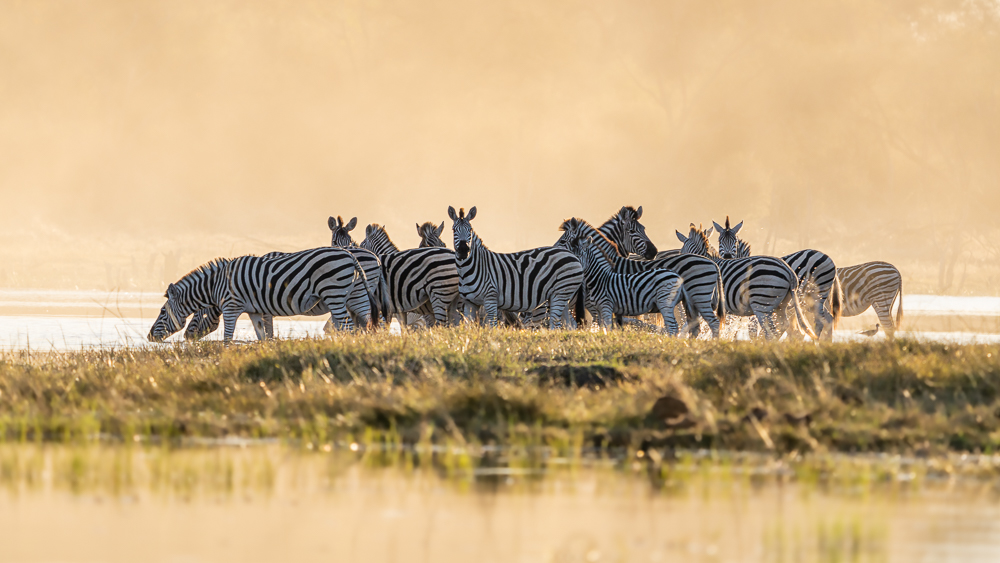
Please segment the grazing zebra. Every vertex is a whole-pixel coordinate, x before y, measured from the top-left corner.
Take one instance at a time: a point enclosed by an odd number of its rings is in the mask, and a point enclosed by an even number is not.
[[[677,253],[649,261],[626,258],[618,245],[631,237],[622,237],[617,241],[606,236],[583,219],[572,218],[563,222],[559,229],[564,232],[555,245],[568,248],[572,240],[583,237],[592,237],[595,244],[613,257],[615,272],[621,274],[633,274],[654,269],[668,270],[680,276],[683,281],[683,300],[688,320],[681,332],[697,337],[700,331],[698,318],[704,318],[711,330],[714,338],[718,338],[721,324],[725,322],[725,310],[723,306],[723,290],[718,266],[710,259],[692,254],[681,254]],[[641,236],[646,236],[643,228]]]
[[[580,261],[569,250],[553,247],[545,247],[508,254],[496,253],[489,250],[470,226],[476,215],[476,208],[472,207],[467,216],[462,208],[457,214],[453,207],[449,207],[448,212],[453,224],[457,264],[461,279],[460,292],[466,303],[486,308],[486,323],[496,326],[500,311],[529,312],[544,304],[548,305],[550,329],[561,326],[563,314],[570,299],[582,289],[584,276]],[[582,299],[578,299],[578,309],[583,307]]]
[[[246,311],[257,327],[262,316],[287,316],[309,314],[319,303],[329,312],[335,328],[345,329],[350,315],[358,326],[377,327],[379,310],[376,299],[365,280],[365,273],[355,256],[341,249],[326,247],[269,257],[244,256],[233,259],[218,259],[196,269],[177,282],[169,285],[166,293],[167,301],[149,336],[151,341],[161,341],[184,326],[182,319],[202,309],[216,307],[221,309],[224,326],[224,340],[231,341],[237,318]]]
[[[774,324],[774,312],[778,313],[779,321],[787,318],[787,307],[793,306],[796,318],[811,338],[817,338],[811,327],[804,322],[796,293],[798,286],[798,278],[788,265],[779,258],[762,256],[734,259],[722,259],[717,251],[710,245],[706,232],[691,225],[690,234],[686,237],[678,231],[677,236],[683,244],[682,252],[709,257],[719,266],[725,297],[725,306],[727,313],[739,316],[755,316],[763,329],[766,339],[779,338],[781,333]],[[735,249],[727,249],[727,253],[735,256]]]
[[[268,258],[252,256],[245,256],[233,259],[217,259],[194,270],[175,283],[169,285],[165,295],[167,300],[149,335],[150,341],[159,342],[183,327],[183,319],[200,310],[216,306],[222,310],[225,341],[231,341],[237,319],[244,311],[253,317],[303,315],[320,303],[331,313],[335,328],[345,328],[348,315],[354,316],[359,326],[378,326],[378,305],[366,282],[364,271],[356,258],[345,250],[325,247]],[[366,296],[366,300],[354,298],[358,294]]]
[[[185,331],[184,339],[188,341],[195,341],[203,338],[218,329],[222,315],[221,308],[213,306],[196,311],[189,322]],[[274,338],[273,323],[273,317],[268,314],[250,314],[251,321],[258,340]],[[314,307],[303,316],[322,316],[330,313],[321,302]],[[262,258],[270,258],[286,255],[282,252],[272,252],[263,255]],[[324,328],[324,332],[333,332],[333,322],[328,320]]]
[[[843,288],[844,300],[844,307],[841,315],[847,317],[860,315],[870,307],[873,307],[887,336],[893,339],[895,331],[899,329],[903,320],[902,287],[902,280],[898,269],[886,262],[876,261],[853,266],[838,268],[837,276]],[[892,315],[892,306],[898,294],[898,306],[894,323]]]
[[[570,244],[570,248],[579,259],[585,271],[586,305],[601,327],[614,328],[614,315],[638,316],[642,314],[658,312],[662,315],[666,332],[672,336],[676,335],[678,329],[674,311],[682,295],[682,280],[678,275],[667,270],[655,269],[632,274],[616,274],[613,269],[613,256],[605,250],[614,244],[598,234],[604,244],[594,244],[594,237],[588,236],[574,239]]]
[[[338,216],[336,217],[330,216],[328,220],[328,226],[332,233],[332,237],[331,246],[344,248],[357,246],[350,235],[350,231],[354,229],[357,223],[357,217],[353,218],[345,225],[342,217]]]
[[[444,222],[437,226],[430,222],[426,222],[421,225],[417,223],[417,232],[421,239],[418,248],[437,247],[446,248],[445,242],[441,239],[441,235],[445,226]]]
[[[832,341],[833,331],[841,314],[842,303],[841,286],[837,279],[837,268],[832,258],[818,250],[806,249],[781,257],[797,275],[799,282],[799,298],[807,298],[813,305],[812,313],[816,332],[823,340]],[[723,259],[750,257],[751,245],[735,236],[743,225],[742,221],[729,231],[736,242],[733,254],[726,254],[734,248],[733,240],[723,241],[720,233],[719,252]],[[721,233],[725,230],[717,223],[713,222],[714,228]],[[728,216],[725,224],[730,225]],[[707,234],[711,234],[711,228]]]
[[[459,276],[454,252],[446,248],[420,248],[400,251],[389,237],[383,226],[372,224],[366,227],[366,237],[360,244],[361,248],[369,250],[378,255],[381,261],[383,278],[387,284],[387,290],[383,295],[383,311],[387,319],[393,314],[399,315],[401,326],[406,326],[406,312],[418,310],[422,313],[432,313],[432,321],[436,324],[447,324],[459,305]]]

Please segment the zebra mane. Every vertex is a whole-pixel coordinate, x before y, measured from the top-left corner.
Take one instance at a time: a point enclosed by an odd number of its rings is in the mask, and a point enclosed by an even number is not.
[[[197,267],[181,278],[183,280],[192,276],[207,275],[215,272],[226,267],[232,259],[219,257]]]
[[[737,239],[737,258],[743,257],[747,257],[751,256],[751,245],[743,240],[741,239]]]
[[[708,256],[717,258],[719,256],[717,251],[711,244],[709,239],[704,230],[697,228],[692,223],[688,239],[688,241],[692,243],[693,246],[698,246],[706,252]]]
[[[604,224],[624,218],[624,215],[627,214],[631,215],[631,218],[634,219],[638,217],[638,211],[632,206],[623,206],[620,210],[613,214]]]
[[[598,237],[609,245],[614,250],[616,254],[621,255],[617,245],[612,241],[598,229],[585,220],[574,217],[563,221],[558,230],[562,232],[579,233],[582,231],[586,232],[586,235],[592,237]]]
[[[438,226],[432,222],[428,221],[420,225],[418,228],[419,231],[424,232],[432,231],[436,232]]]

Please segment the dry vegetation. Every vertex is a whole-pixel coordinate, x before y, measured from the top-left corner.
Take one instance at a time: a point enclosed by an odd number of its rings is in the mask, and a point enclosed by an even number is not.
[[[233,436],[274,437],[305,445],[403,443],[541,445],[579,452],[586,449],[701,448],[789,452],[884,451],[922,455],[949,451],[994,452],[1000,443],[1000,345],[943,345],[904,340],[818,346],[810,344],[683,341],[632,331],[604,335],[573,332],[524,332],[463,328],[413,332],[403,336],[351,335],[325,340],[278,341],[229,346],[203,345],[39,355],[10,353],[0,366],[0,436],[11,441],[141,441],[181,443],[186,439]]]

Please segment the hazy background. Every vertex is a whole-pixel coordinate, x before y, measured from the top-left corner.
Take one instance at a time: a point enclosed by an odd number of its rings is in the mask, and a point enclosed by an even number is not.
[[[642,205],[649,234],[662,249],[679,247],[673,230],[730,216],[746,222],[745,234],[757,252],[781,254],[807,246],[823,249],[842,266],[877,258],[892,261],[903,271],[907,291],[995,294],[1000,283],[1000,244],[996,220],[1000,199],[1000,1],[814,1],[792,0],[421,2],[40,1],[0,3],[0,286],[155,289],[215,255],[297,249],[330,244],[326,218],[333,213],[385,224],[400,247],[416,246],[415,222],[446,220],[446,206],[478,206],[477,231],[491,247],[501,252],[552,243],[560,220],[576,214],[598,224],[622,205]]]

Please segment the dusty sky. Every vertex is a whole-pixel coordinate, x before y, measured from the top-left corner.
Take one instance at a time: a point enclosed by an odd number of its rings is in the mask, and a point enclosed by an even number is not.
[[[622,205],[642,205],[649,234],[662,249],[679,247],[673,232],[692,222],[742,218],[755,249],[782,253],[805,245],[820,247],[842,262],[876,259],[1000,259],[995,223],[1000,201],[1000,7],[996,0],[863,2],[779,0],[468,2],[456,1],[67,1],[0,2],[0,230],[9,241],[0,258],[17,252],[26,236],[39,246],[33,257],[57,256],[54,240],[80,241],[73,255],[87,260],[89,240],[126,240],[131,245],[204,242],[204,254],[188,249],[181,268],[208,260],[217,247],[244,253],[328,243],[328,214],[385,224],[401,247],[416,246],[414,222],[445,220],[447,206],[478,206],[477,231],[492,248],[505,251],[552,243],[560,220],[575,215],[599,223]]]

